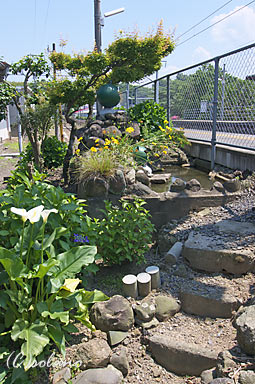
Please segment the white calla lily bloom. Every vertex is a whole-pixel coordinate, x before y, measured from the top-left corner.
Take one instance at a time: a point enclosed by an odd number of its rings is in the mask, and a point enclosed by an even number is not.
[[[43,218],[44,223],[47,221],[48,217],[50,214],[51,213],[56,213],[59,211],[55,209],[50,209],[48,210],[43,210],[41,213],[42,218]]]
[[[18,215],[22,217],[23,222],[26,222],[27,218],[28,219],[27,215],[27,211],[25,209],[21,208],[11,207],[11,212],[13,212],[13,213]]]
[[[34,223],[39,221],[44,207],[45,206],[41,205],[34,208],[33,208],[27,212],[27,218],[29,219],[30,223],[34,224]]]

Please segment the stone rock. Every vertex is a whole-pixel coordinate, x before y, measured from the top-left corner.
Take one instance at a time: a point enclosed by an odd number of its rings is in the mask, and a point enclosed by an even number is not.
[[[123,297],[119,295],[115,295],[107,301],[103,302],[95,303],[92,307],[90,312],[91,316],[91,320],[95,327],[105,332],[114,330],[119,331],[128,331],[133,326],[134,322],[134,316],[132,308],[128,300]]]
[[[136,173],[136,181],[143,183],[145,185],[149,186],[150,182],[150,180],[148,176],[146,175],[144,171],[140,170],[139,169]]]
[[[235,384],[233,380],[229,378],[217,378],[213,380],[208,384]]]
[[[254,256],[252,251],[244,249],[244,250],[225,249],[224,244],[217,246],[213,237],[192,231],[184,245],[184,248],[182,254],[191,267],[199,270],[211,272],[218,272],[229,273],[239,275],[253,270],[254,266]],[[242,223],[240,223],[239,228],[242,228]]]
[[[69,367],[64,367],[64,368],[54,374],[53,379],[53,384],[58,384],[62,381],[67,382],[70,378],[71,380],[71,371]]]
[[[242,384],[254,384],[255,382],[255,372],[250,370],[246,371],[241,371],[239,377],[239,383]]]
[[[124,192],[124,190],[126,187],[126,181],[124,175],[122,171],[118,169],[117,171],[116,169],[114,176],[110,177],[109,182],[109,192],[113,194],[120,195]]]
[[[176,276],[184,278],[188,278],[190,276],[190,272],[189,272],[184,264],[180,264],[173,273]]]
[[[187,289],[184,285],[181,289],[180,294],[180,299],[183,311],[189,314],[192,314],[200,316],[215,318],[231,318],[234,311],[237,311],[241,304],[239,300],[235,297],[230,294],[227,290],[217,286],[212,286],[203,284],[199,282],[194,281],[191,286]]]
[[[112,347],[122,342],[128,335],[128,333],[127,332],[119,331],[109,331],[108,334],[108,338],[110,346],[112,346]]]
[[[135,183],[135,179],[136,173],[134,169],[132,169],[128,171],[125,176],[126,182],[126,183],[130,185],[130,184],[134,184]]]
[[[165,230],[164,229],[160,230],[157,243],[159,248],[160,253],[162,253],[166,252],[175,244],[177,240],[175,236],[169,232],[171,231],[166,229]]]
[[[223,193],[225,190],[225,189],[222,184],[221,182],[217,181],[215,183],[214,181],[213,188],[219,192]]]
[[[183,342],[175,338],[171,338],[165,335],[158,335],[156,334],[148,338],[149,346],[152,355],[159,364],[168,370],[179,375],[184,375],[199,376],[203,371],[215,367],[217,360],[217,354],[212,350],[210,350],[189,342]]]
[[[150,329],[155,327],[158,326],[159,322],[155,317],[150,321],[145,322],[141,320],[139,320],[136,316],[135,320],[136,324],[144,329]]]
[[[151,321],[155,314],[156,310],[156,308],[154,304],[148,303],[145,301],[139,305],[135,305],[133,308],[135,312],[137,318],[143,322],[147,322]]]
[[[219,353],[217,362],[216,371],[216,377],[228,377],[228,374],[230,370],[234,370],[238,368],[238,366],[234,360],[232,354],[228,351],[224,351]]]
[[[240,190],[241,186],[240,180],[236,179],[232,179],[234,180],[229,180],[224,182],[223,185],[225,189],[229,192],[234,193],[232,192],[236,192]]]
[[[89,369],[79,374],[76,378],[72,380],[72,384],[121,384],[123,381],[123,376],[121,372],[111,365],[110,365],[106,368]]]
[[[127,356],[127,349],[126,347],[122,347],[119,351],[116,352],[111,356],[110,363],[112,365],[117,369],[122,372],[122,373],[124,377],[127,376],[129,370],[129,366]]]
[[[186,186],[186,182],[183,180],[179,178],[176,178],[172,184],[170,186],[170,191],[173,192],[180,192],[184,190]]]
[[[105,128],[111,126],[112,126],[113,123],[112,120],[105,120],[104,122],[104,126]]]
[[[241,348],[246,354],[251,355],[255,355],[255,305],[251,305],[243,308],[237,314],[234,325],[237,330],[237,340]]]
[[[106,197],[108,194],[109,185],[107,181],[102,177],[100,177],[90,176],[89,178],[84,181],[78,184],[78,189],[77,193],[79,198],[84,199],[82,198],[93,197]]]
[[[130,124],[129,122],[129,127],[131,127],[135,130],[134,131],[130,133],[126,133],[129,134],[127,135],[133,138],[135,138],[139,137],[141,133],[139,125],[137,122],[131,122]]]
[[[87,342],[82,343],[78,345],[76,352],[77,356],[77,359],[82,361],[82,369],[90,368],[105,367],[107,366],[110,360],[111,353],[111,349],[108,344],[104,339],[97,338],[93,338]]]
[[[170,173],[166,174],[163,174],[159,173],[161,174],[156,174],[152,175],[151,179],[150,177],[150,182],[153,184],[162,184],[166,183],[170,180],[171,176],[171,174]]]
[[[89,136],[100,138],[103,138],[102,127],[100,123],[100,125],[98,124],[93,123],[86,132],[86,135]]]
[[[209,384],[215,377],[215,368],[211,368],[213,369],[203,371],[200,376],[201,376],[201,384]]]
[[[136,182],[135,184],[129,185],[126,189],[125,193],[129,195],[133,195],[132,194],[139,196],[144,196],[148,195],[153,196],[158,196],[158,194],[145,185],[140,182]]]
[[[95,121],[91,121],[89,125],[87,126],[90,127],[93,125],[99,125],[101,127],[105,126],[104,125],[104,121],[100,120],[93,120]]]
[[[201,189],[201,185],[199,181],[196,179],[192,179],[190,180],[186,183],[186,187],[185,187],[186,189],[191,191],[193,192],[197,192]]]
[[[78,139],[84,136],[85,132],[87,131],[87,127],[86,126],[81,128],[80,128],[76,130],[76,134],[75,134],[77,138]]]
[[[86,146],[89,148],[93,147],[104,146],[104,142],[105,143],[103,139],[93,136],[91,136],[86,139]]]
[[[164,321],[173,316],[178,312],[179,312],[181,307],[174,298],[167,296],[160,296],[162,295],[155,297],[156,312],[155,314],[157,319],[160,321]]]
[[[110,120],[115,121],[117,118],[115,113],[106,113],[105,115],[106,119]]]
[[[107,127],[102,130],[104,137],[106,136],[109,137],[118,137],[122,136],[122,134],[120,130],[115,126],[110,126],[108,127]]]

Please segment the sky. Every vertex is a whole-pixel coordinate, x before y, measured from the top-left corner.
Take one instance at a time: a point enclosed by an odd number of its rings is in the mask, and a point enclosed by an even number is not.
[[[170,32],[176,42],[176,49],[162,62],[162,68],[159,72],[159,77],[174,71],[233,50],[255,42],[255,1],[243,0],[191,0],[101,0],[101,8],[102,16],[106,12],[124,7],[124,12],[104,19],[104,26],[102,30],[103,50],[115,39],[119,29],[127,32],[138,31],[143,35],[157,28],[158,23],[162,20],[166,32]],[[52,48],[52,43],[56,43],[56,50],[62,49],[59,45],[61,40],[67,42],[63,52],[72,53],[87,52],[93,50],[94,44],[94,0],[0,0],[0,13],[1,17],[0,30],[0,57],[10,63],[17,61],[27,54],[38,54]],[[207,28],[204,32],[199,34],[200,31]],[[247,7],[239,9],[249,3]],[[219,21],[225,17],[225,21]],[[226,17],[234,12],[232,16]],[[205,17],[207,19],[200,23]],[[222,8],[215,13],[218,8]]]

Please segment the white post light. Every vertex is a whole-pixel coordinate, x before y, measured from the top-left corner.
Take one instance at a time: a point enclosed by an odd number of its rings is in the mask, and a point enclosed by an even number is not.
[[[125,8],[120,8],[118,9],[104,13],[104,17],[107,17],[115,15],[121,13],[125,11]]]

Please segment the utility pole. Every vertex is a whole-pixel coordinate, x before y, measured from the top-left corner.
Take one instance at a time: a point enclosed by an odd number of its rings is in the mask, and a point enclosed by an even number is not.
[[[62,143],[64,141],[63,134],[63,126],[62,115],[62,111],[61,104],[59,104],[58,107],[58,114],[56,111],[54,120],[55,126],[55,135],[59,141],[59,132],[58,123],[58,119],[59,117],[60,133],[60,138]],[[56,69],[54,64],[53,66],[53,75],[55,81],[56,79]],[[56,47],[54,42],[52,45],[52,50],[55,51],[56,51]]]
[[[101,52],[102,41],[101,36],[101,26],[102,22],[101,17],[101,0],[94,0],[94,18],[95,34],[95,38],[96,48],[98,52]]]

